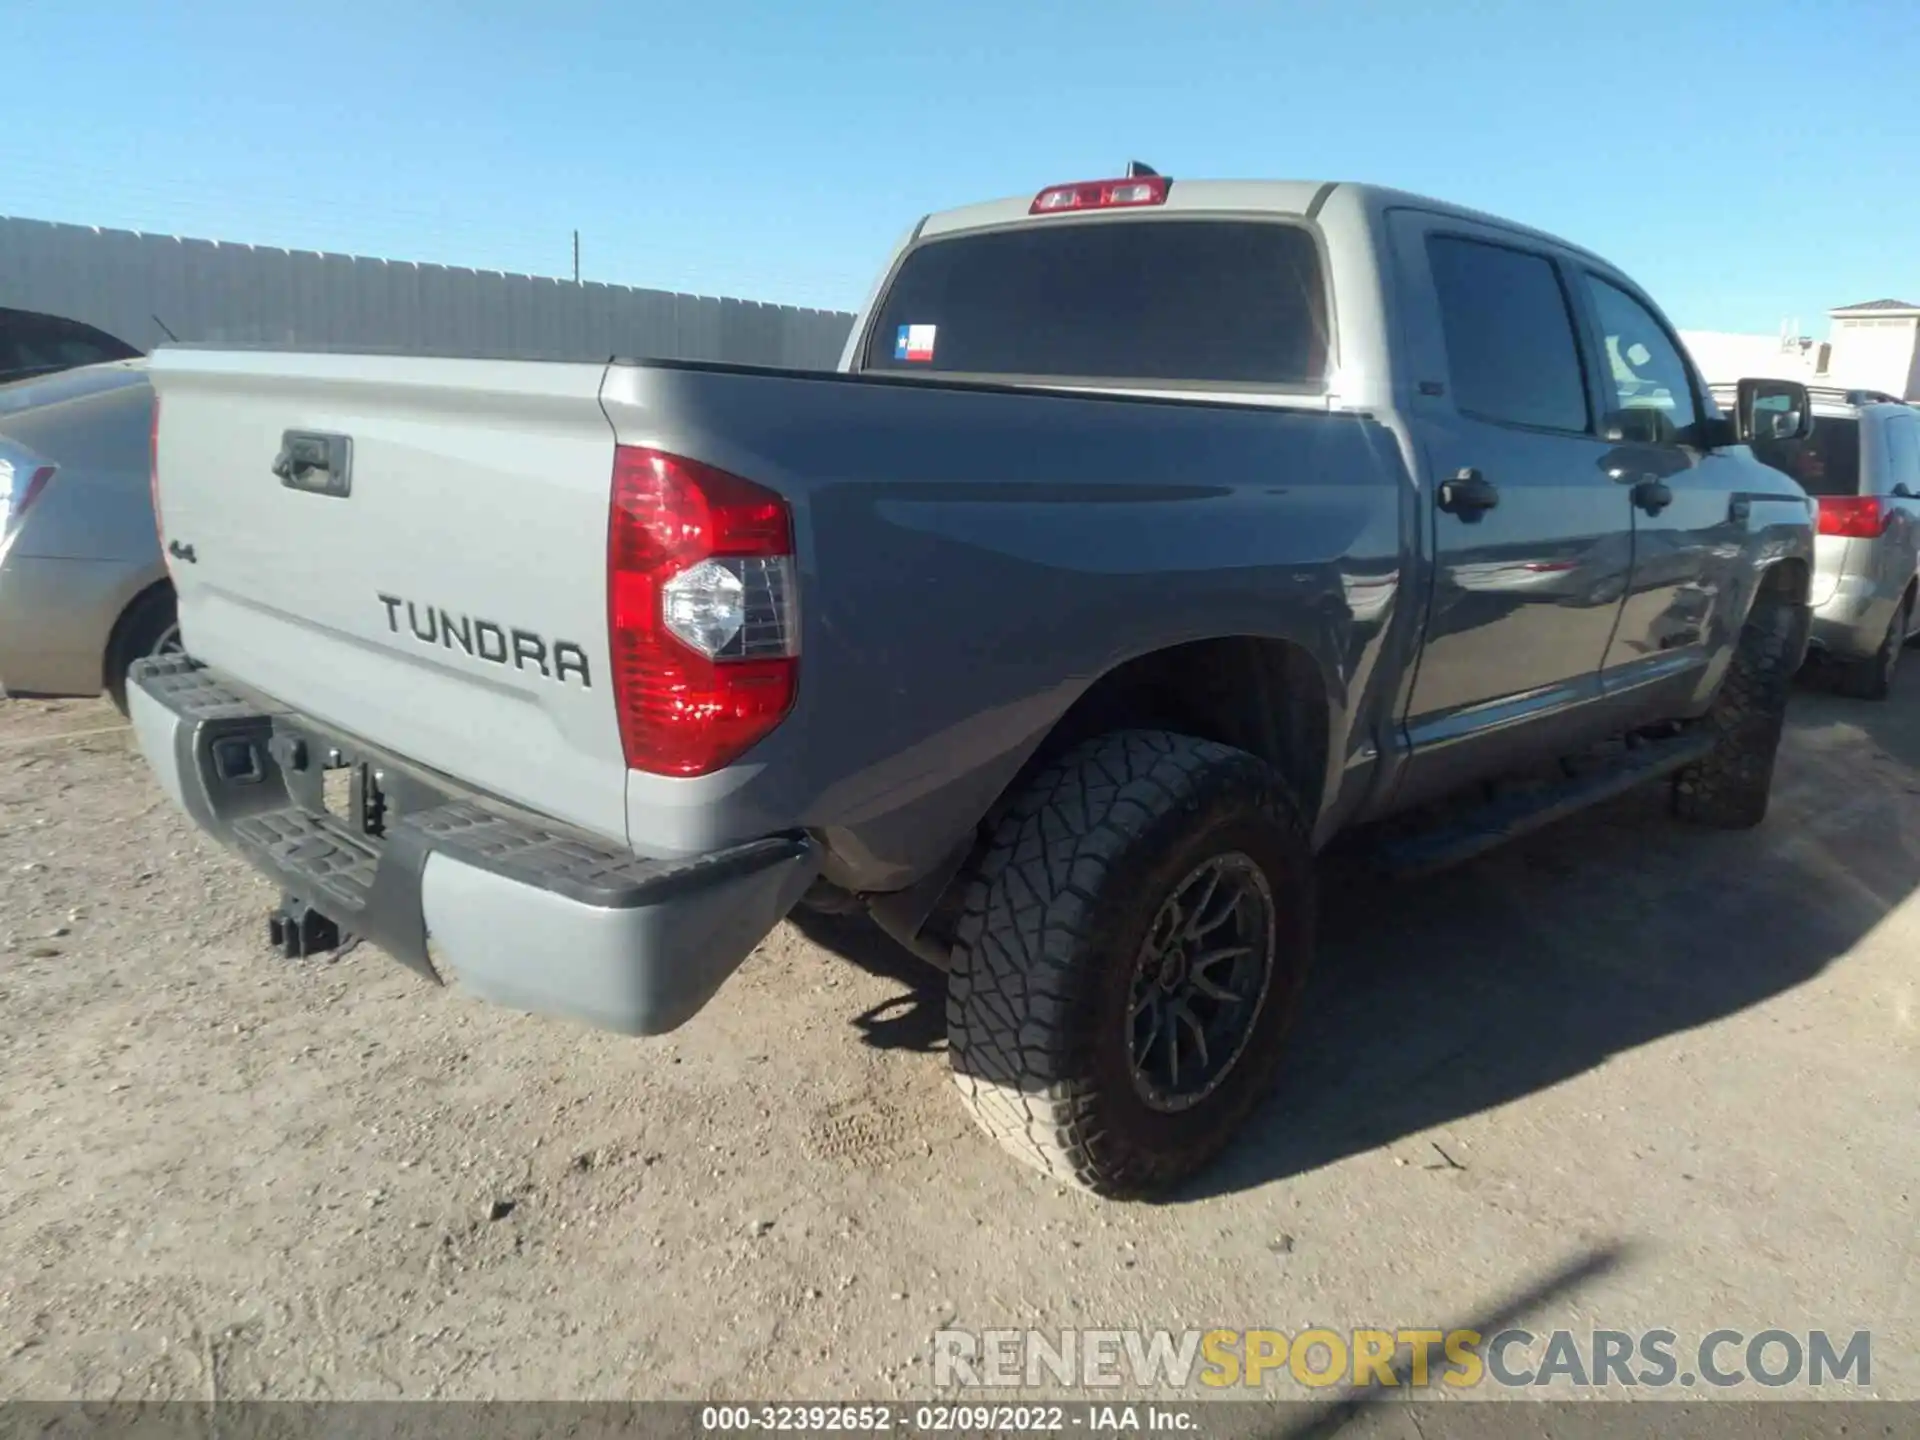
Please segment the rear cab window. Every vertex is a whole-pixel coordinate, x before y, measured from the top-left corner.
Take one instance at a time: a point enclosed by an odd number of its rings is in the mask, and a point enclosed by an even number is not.
[[[1313,233],[1295,222],[1232,218],[1128,218],[1124,220],[1053,221],[932,239],[910,251],[887,290],[868,337],[862,368],[879,372],[1314,388],[1325,385],[1329,351],[1329,311],[1320,255]]]

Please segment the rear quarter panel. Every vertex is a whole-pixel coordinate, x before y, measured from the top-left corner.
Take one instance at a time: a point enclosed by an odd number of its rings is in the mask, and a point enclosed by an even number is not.
[[[1242,634],[1291,640],[1317,659],[1332,706],[1329,768],[1336,776],[1356,744],[1351,717],[1367,711],[1388,627],[1400,615],[1401,541],[1412,490],[1396,437],[1367,416],[701,367],[613,366],[602,399],[621,443],[655,446],[718,466],[783,493],[795,508],[804,643],[796,713],[733,768],[696,782],[629,776],[629,830],[639,848],[692,849],[800,823],[825,834],[839,883],[877,891],[909,884],[962,841],[1058,717],[1098,676],[1131,657],[1193,639]]]

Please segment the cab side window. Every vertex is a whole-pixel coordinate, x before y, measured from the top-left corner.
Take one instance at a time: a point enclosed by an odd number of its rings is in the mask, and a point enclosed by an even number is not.
[[[1609,399],[1606,429],[1622,440],[1674,445],[1693,432],[1701,416],[1687,363],[1670,333],[1637,298],[1605,278],[1589,273],[1584,277],[1604,345],[1608,372],[1605,378]]]
[[[1578,342],[1566,297],[1553,264],[1542,255],[1444,234],[1428,239],[1428,257],[1439,308],[1455,406],[1463,414],[1498,423],[1578,433],[1589,431],[1590,417]]]

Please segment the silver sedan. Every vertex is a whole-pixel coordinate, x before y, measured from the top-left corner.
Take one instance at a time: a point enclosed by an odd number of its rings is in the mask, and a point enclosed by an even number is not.
[[[0,684],[8,695],[92,696],[104,691],[124,709],[124,676],[133,659],[179,647],[173,593],[160,553],[149,486],[152,392],[141,359],[71,370],[0,386]]]

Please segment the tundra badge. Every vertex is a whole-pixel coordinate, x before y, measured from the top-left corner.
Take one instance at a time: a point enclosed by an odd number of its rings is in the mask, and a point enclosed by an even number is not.
[[[381,593],[376,596],[384,608],[390,630],[396,634],[408,633],[422,645],[438,645],[496,665],[512,667],[563,683],[574,678],[583,689],[591,687],[588,656],[582,646],[572,641],[545,638],[538,633],[448,611],[428,604]],[[404,631],[399,622],[403,605],[408,623]]]

